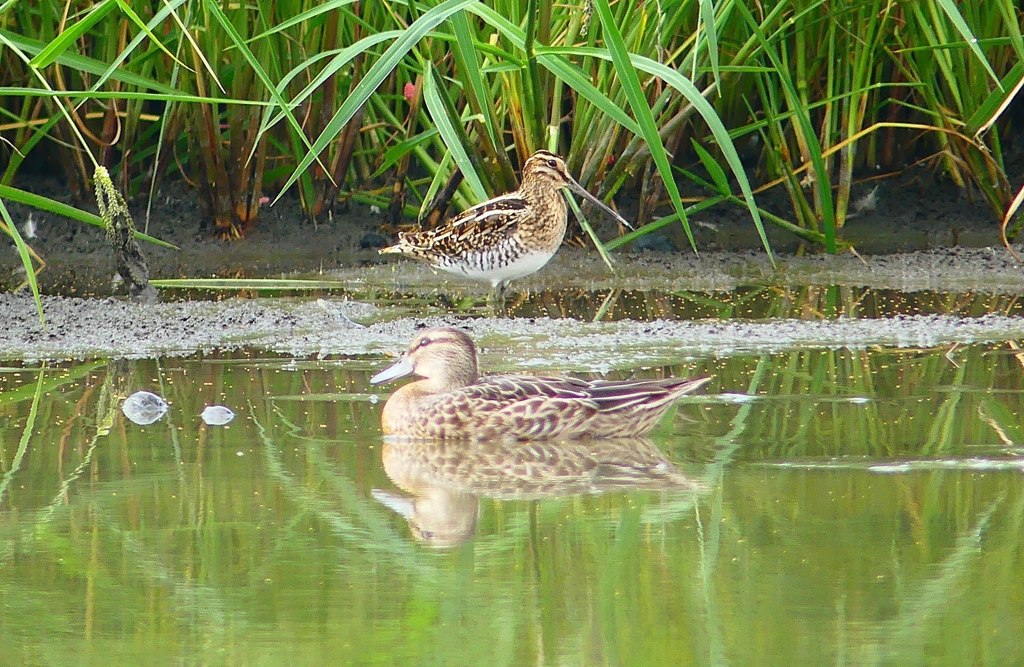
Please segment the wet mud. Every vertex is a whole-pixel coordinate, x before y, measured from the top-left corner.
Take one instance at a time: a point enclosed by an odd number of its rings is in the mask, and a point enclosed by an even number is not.
[[[484,360],[492,370],[538,367],[604,372],[618,367],[679,363],[693,356],[743,354],[802,348],[861,348],[871,346],[926,347],[1024,338],[1024,318],[995,315],[971,318],[936,315],[904,316],[883,319],[781,320],[744,321],[740,320],[583,322],[572,319],[529,318],[403,317],[380,322],[387,312],[375,306],[336,299],[231,299],[220,301],[187,301],[146,305],[115,299],[43,298],[46,327],[43,331],[32,299],[24,294],[0,294],[0,357],[7,360],[55,360],[72,358],[181,356],[221,349],[254,349],[291,356],[328,358],[399,353],[420,327],[446,324],[465,327],[482,347]]]

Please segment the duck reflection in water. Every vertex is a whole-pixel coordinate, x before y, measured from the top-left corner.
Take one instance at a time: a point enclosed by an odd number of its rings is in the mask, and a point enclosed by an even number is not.
[[[384,468],[391,481],[410,496],[377,489],[372,490],[373,497],[405,518],[414,537],[425,544],[440,548],[455,547],[469,540],[476,532],[480,498],[507,500],[535,500],[572,495],[635,491],[697,492],[702,486],[678,469],[651,441],[642,438],[626,439],[547,440],[526,442],[503,439],[489,440],[419,440],[386,438],[382,453]]]
[[[411,375],[423,378],[399,388],[388,400],[382,414],[383,434],[413,438],[434,438],[530,440],[562,438],[622,438],[642,436],[649,432],[677,399],[705,384],[710,378],[687,379],[677,378],[614,381],[516,375],[479,376],[475,346],[467,334],[459,329],[446,327],[427,330],[415,337],[398,363],[372,377],[370,383],[379,384]]]

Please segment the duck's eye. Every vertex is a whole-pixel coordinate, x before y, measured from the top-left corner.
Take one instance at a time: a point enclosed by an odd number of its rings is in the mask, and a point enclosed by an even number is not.
[[[417,347],[422,348],[427,346],[432,343],[431,339],[427,338],[422,338]]]
[[[547,160],[547,165],[552,168],[556,168],[557,164],[556,160],[552,159]]]

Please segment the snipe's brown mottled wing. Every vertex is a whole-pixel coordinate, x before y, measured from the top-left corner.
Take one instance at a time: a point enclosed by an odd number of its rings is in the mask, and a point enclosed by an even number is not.
[[[410,250],[419,251],[426,256],[437,255],[456,256],[469,251],[501,245],[514,235],[522,218],[530,213],[527,203],[519,196],[507,195],[483,203],[467,210],[435,229],[399,234],[400,245],[408,245],[401,251],[408,255]]]

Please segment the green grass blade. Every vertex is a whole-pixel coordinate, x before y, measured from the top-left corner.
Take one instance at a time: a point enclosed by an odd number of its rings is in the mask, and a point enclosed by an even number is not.
[[[575,199],[571,197],[567,197],[568,202],[580,225],[593,241],[601,257],[613,274],[617,274],[615,267],[606,247],[601,241],[592,227],[583,215]]]
[[[321,15],[353,3],[358,0],[332,0],[321,4],[317,4],[310,9],[293,16],[286,20],[273,26],[269,29],[254,36],[246,41],[249,43],[255,42],[292,27],[298,25],[305,23]]]
[[[964,38],[968,46],[994,82],[997,86],[1001,86],[1001,82],[982,51],[980,47],[977,39],[966,22],[958,9],[954,0],[938,0],[939,5],[958,31]]]
[[[342,69],[359,55],[380,43],[400,38],[402,31],[393,30],[369,35],[349,47],[317,54],[297,65],[284,76],[276,87],[282,96],[294,78],[308,76],[309,69],[320,59],[331,58],[330,62],[289,102],[289,108],[294,109],[316,94],[327,79]],[[284,115],[283,111],[272,115],[273,107],[268,107],[261,129],[261,133],[281,120]]]
[[[476,3],[477,0],[448,0],[426,11],[410,25],[373,65],[348,96],[282,187],[274,201],[279,200],[290,187],[340,132],[384,80],[398,65],[414,46],[432,30],[451,15]]]
[[[76,100],[84,97],[97,100],[107,99],[153,101],[206,104],[222,105],[231,104],[242,106],[257,106],[262,107],[273,106],[270,102],[258,100],[242,100],[237,98],[204,96],[171,92],[165,93],[124,90],[120,91],[86,90],[71,89],[63,90],[49,90],[33,88],[13,87],[0,87],[0,96],[8,96],[71,99]],[[111,79],[117,78],[111,75]]]
[[[590,82],[590,80],[581,70],[562,58],[551,54],[545,54],[538,50],[538,62],[578,93],[623,127],[639,137],[642,133],[640,126],[609,98]]]
[[[175,64],[187,70],[191,70],[165,47],[154,31],[159,29],[166,18],[188,0],[176,0],[164,4],[160,11],[156,13],[148,23],[144,23],[141,19],[124,0],[116,0],[124,13],[141,28],[139,33],[121,50],[113,61],[91,87],[91,90],[97,90],[117,71],[121,68],[124,62],[128,60],[138,47],[147,39],[167,55]]]
[[[559,53],[569,51],[562,48],[545,47],[536,49],[538,62],[578,93],[622,126],[637,136],[641,134],[639,125],[591,82],[588,75],[565,59]],[[492,9],[481,3],[473,5],[467,8],[508,39],[516,48],[524,49],[525,36],[522,30]]]
[[[459,11],[451,17],[451,25],[456,38],[453,50],[465,73],[466,80],[468,81],[467,92],[473,107],[483,116],[484,126],[491,143],[495,150],[500,151],[502,146],[501,135],[493,111],[493,99],[489,89],[486,85],[477,58],[477,51],[474,45],[472,29],[465,11]]]
[[[102,218],[97,215],[73,207],[58,201],[6,185],[0,185],[0,198],[18,202],[32,207],[93,225],[106,230],[106,225]],[[137,231],[134,237],[164,247],[177,250],[177,247],[169,243]]]
[[[376,179],[383,175],[385,171],[397,164],[399,160],[407,154],[411,152],[422,143],[431,139],[439,134],[438,129],[430,129],[400,142],[390,148],[384,153],[380,167],[371,175],[370,179]]]
[[[700,15],[707,42],[708,55],[711,66],[714,82],[720,82],[721,78],[719,64],[719,49],[717,29],[715,19],[715,12],[712,0],[700,0]],[[694,61],[696,64],[696,57]]]
[[[104,74],[109,68],[108,64],[93,58],[72,53],[62,52],[56,57],[56,62],[70,69],[100,76]],[[173,95],[179,93],[173,87],[122,69],[110,74],[110,78],[141,89],[159,91],[166,94]],[[34,54],[34,61],[49,46],[38,40],[32,39],[7,30],[0,30],[0,35],[14,47],[27,54]]]
[[[746,205],[767,253],[774,264],[774,257],[765,233],[761,214],[756,205],[750,183],[730,135],[723,122],[703,95],[689,79],[673,68],[645,57],[633,54],[631,58],[632,65],[640,70],[658,77],[681,93],[694,107],[709,127],[740,187]],[[611,60],[611,56],[605,49],[572,47],[568,48],[549,49],[552,55],[576,55],[593,57]]]
[[[739,185],[745,202],[766,252],[774,265],[774,258],[752,190],[738,153],[726,127],[711,105],[693,83],[678,71],[645,57],[633,56],[633,62],[640,69],[661,78],[668,84],[678,90],[697,111],[708,126]]]
[[[232,22],[223,12],[215,0],[205,0],[205,6],[228,36],[231,42],[251,68],[253,72],[262,83],[271,96],[275,104],[281,109],[293,131],[301,136],[305,136],[300,125],[292,112],[292,108],[274,83],[265,69],[242,38]],[[313,153],[310,161],[319,160],[318,154]],[[264,135],[260,134],[254,144],[254,149]],[[329,172],[326,166],[324,170]]]
[[[702,164],[705,168],[720,191],[725,192],[730,192],[729,183],[724,171],[707,150],[702,147],[694,138],[690,140]]]
[[[647,143],[651,154],[673,206],[678,215],[691,246],[696,253],[696,244],[691,231],[669,161],[667,152],[660,136],[653,114],[640,85],[639,78],[631,60],[622,36],[614,22],[614,18],[607,0],[593,0],[594,9],[600,20],[606,44],[611,55],[613,64],[621,86],[641,131],[640,135]]]
[[[831,188],[829,173],[826,169],[820,145],[806,109],[799,109],[796,101],[800,99],[787,67],[783,64],[776,49],[772,47],[760,26],[747,8],[743,3],[736,3],[737,9],[744,17],[766,55],[770,59],[794,111],[799,111],[795,115],[806,140],[816,178],[814,186],[818,189],[821,202],[826,252],[834,255],[837,249],[835,237],[835,210]]]
[[[27,279],[36,305],[41,325],[45,332],[46,324],[37,279],[30,252],[10,214],[5,205],[3,196],[0,194],[0,214],[6,226],[6,231],[13,241],[16,247],[25,270]]]
[[[965,132],[972,136],[983,128],[989,127],[994,120],[999,116],[1001,111],[1005,111],[1013,101],[1018,90],[1024,80],[1024,63],[1018,61],[1003,78],[999,87],[991,91],[981,104],[966,122],[965,127]]]
[[[438,92],[434,78],[432,65],[428,60],[424,65],[423,95],[429,113],[446,147],[450,151],[457,166],[462,173],[465,180],[472,190],[478,202],[485,201],[488,197],[486,189],[483,185],[470,158],[455,129]]]
[[[247,278],[241,279],[219,278],[188,278],[186,279],[156,279],[149,281],[152,286],[162,289],[197,289],[220,290],[270,290],[274,291],[293,290],[312,290],[347,289],[352,287],[351,281],[299,279],[257,279]]]
[[[649,223],[637,229],[631,231],[604,244],[605,249],[610,251],[634,240],[678,221],[678,214],[672,213]],[[710,197],[694,205],[687,207],[688,214],[696,213],[723,202],[731,200],[729,196],[722,195],[720,196]]]
[[[108,14],[118,6],[116,0],[107,0],[95,6],[86,16],[63,31],[43,48],[29,63],[30,67],[44,69],[49,66]]]

